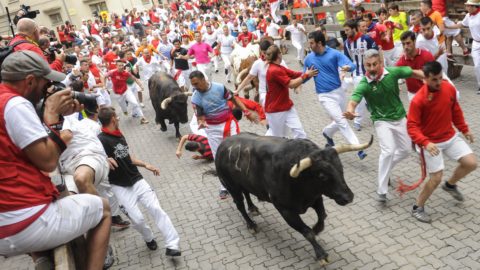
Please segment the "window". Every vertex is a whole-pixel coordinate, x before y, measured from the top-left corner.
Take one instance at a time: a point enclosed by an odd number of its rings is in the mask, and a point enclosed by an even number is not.
[[[107,2],[101,2],[97,3],[89,5],[90,9],[91,9],[92,13],[95,12],[101,13],[99,12],[104,11],[108,11],[108,9],[106,3]]]
[[[63,21],[62,17],[60,13],[52,13],[54,14],[49,14],[50,19],[52,23],[52,25],[57,26],[55,25],[59,25],[63,23]]]
[[[151,4],[153,2],[150,0],[142,0],[142,4],[145,5]]]

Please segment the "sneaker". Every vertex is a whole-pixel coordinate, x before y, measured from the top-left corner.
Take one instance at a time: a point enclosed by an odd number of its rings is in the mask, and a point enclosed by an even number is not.
[[[118,228],[122,229],[124,228],[128,228],[130,224],[130,222],[122,219],[120,215],[116,215],[118,216],[112,216],[112,226]]]
[[[146,242],[147,247],[151,250],[156,250],[158,248],[157,243],[154,239],[152,241],[148,242]]]
[[[146,106],[142,103],[139,103],[139,105],[143,108]]]
[[[227,198],[229,194],[230,193],[226,190],[220,190],[219,195],[220,199],[222,199],[222,200]]]
[[[227,80],[228,83],[231,83],[231,80]]]
[[[115,261],[113,253],[113,250],[110,244],[108,247],[107,253],[105,258],[104,263],[103,269],[108,269],[113,265]]]
[[[383,203],[387,202],[387,194],[378,194],[378,196],[376,200],[379,202]]]
[[[480,95],[480,87],[477,91],[477,95]]]
[[[146,118],[142,118],[140,122],[140,124],[148,124],[149,122]]]
[[[328,137],[324,132],[323,134],[324,138],[327,140],[327,144],[324,146],[329,147],[327,146],[333,147],[335,144],[332,138]]]
[[[168,256],[176,257],[177,256],[181,256],[181,251],[176,249],[174,249],[166,248],[166,250],[165,255]]]
[[[429,215],[425,212],[424,207],[417,207],[417,209],[413,210],[412,208],[412,213],[411,213],[413,217],[415,217],[418,221],[426,223],[431,223],[431,219]]]
[[[358,158],[361,160],[365,159],[366,156],[367,158],[367,154],[362,150],[363,151],[359,151],[357,154]]]
[[[463,197],[462,193],[459,192],[457,187],[456,184],[453,188],[447,187],[446,182],[442,185],[442,189],[448,192],[452,197],[458,201],[464,201],[464,197]]]
[[[359,123],[354,123],[353,126],[356,131],[361,131],[361,124]]]

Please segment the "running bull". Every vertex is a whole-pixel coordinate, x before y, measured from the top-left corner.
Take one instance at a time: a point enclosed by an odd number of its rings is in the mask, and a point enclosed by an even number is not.
[[[166,132],[167,128],[165,121],[167,119],[171,125],[173,122],[176,132],[175,134],[177,139],[181,138],[181,135],[179,131],[179,123],[188,123],[187,104],[188,96],[192,94],[188,92],[186,93],[181,91],[176,81],[168,74],[164,72],[156,72],[148,81],[149,92],[152,104],[156,114],[156,118],[155,119],[156,123],[161,125],[161,130]]]
[[[327,254],[314,237],[324,229],[324,220],[327,216],[324,207],[322,195],[329,197],[342,206],[352,202],[354,195],[345,182],[343,168],[338,154],[349,151],[357,151],[367,148],[372,144],[373,135],[369,143],[354,145],[343,145],[321,149],[308,139],[294,140],[276,137],[264,137],[249,133],[241,133],[241,134],[227,138],[219,146],[215,160],[216,172],[221,182],[230,193],[238,209],[246,221],[248,229],[253,232],[257,232],[257,226],[247,213],[243,202],[245,197],[249,212],[253,215],[258,214],[258,209],[252,202],[250,194],[254,195],[261,201],[271,202],[289,225],[304,236],[313,246],[317,259],[322,265],[328,262]],[[312,206],[318,217],[318,221],[311,229],[302,220],[300,215],[306,212]]]

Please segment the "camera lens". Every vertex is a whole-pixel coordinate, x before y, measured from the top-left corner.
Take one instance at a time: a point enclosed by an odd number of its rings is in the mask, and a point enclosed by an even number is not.
[[[87,94],[80,92],[73,91],[73,98],[77,100],[80,104],[82,104],[87,108],[97,108],[96,95],[91,94]]]

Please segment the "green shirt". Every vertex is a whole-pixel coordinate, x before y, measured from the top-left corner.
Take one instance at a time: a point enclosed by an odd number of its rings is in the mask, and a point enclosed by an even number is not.
[[[364,98],[365,98],[367,104],[367,108],[371,114],[371,118],[373,122],[378,120],[387,121],[394,121],[399,120],[405,117],[406,113],[399,95],[399,90],[398,79],[407,78],[411,77],[412,73],[412,68],[405,66],[403,67],[388,67],[384,69],[383,78],[379,81],[374,81],[368,82],[366,77],[363,77],[359,84],[354,91],[351,97],[352,100],[358,103]]]

